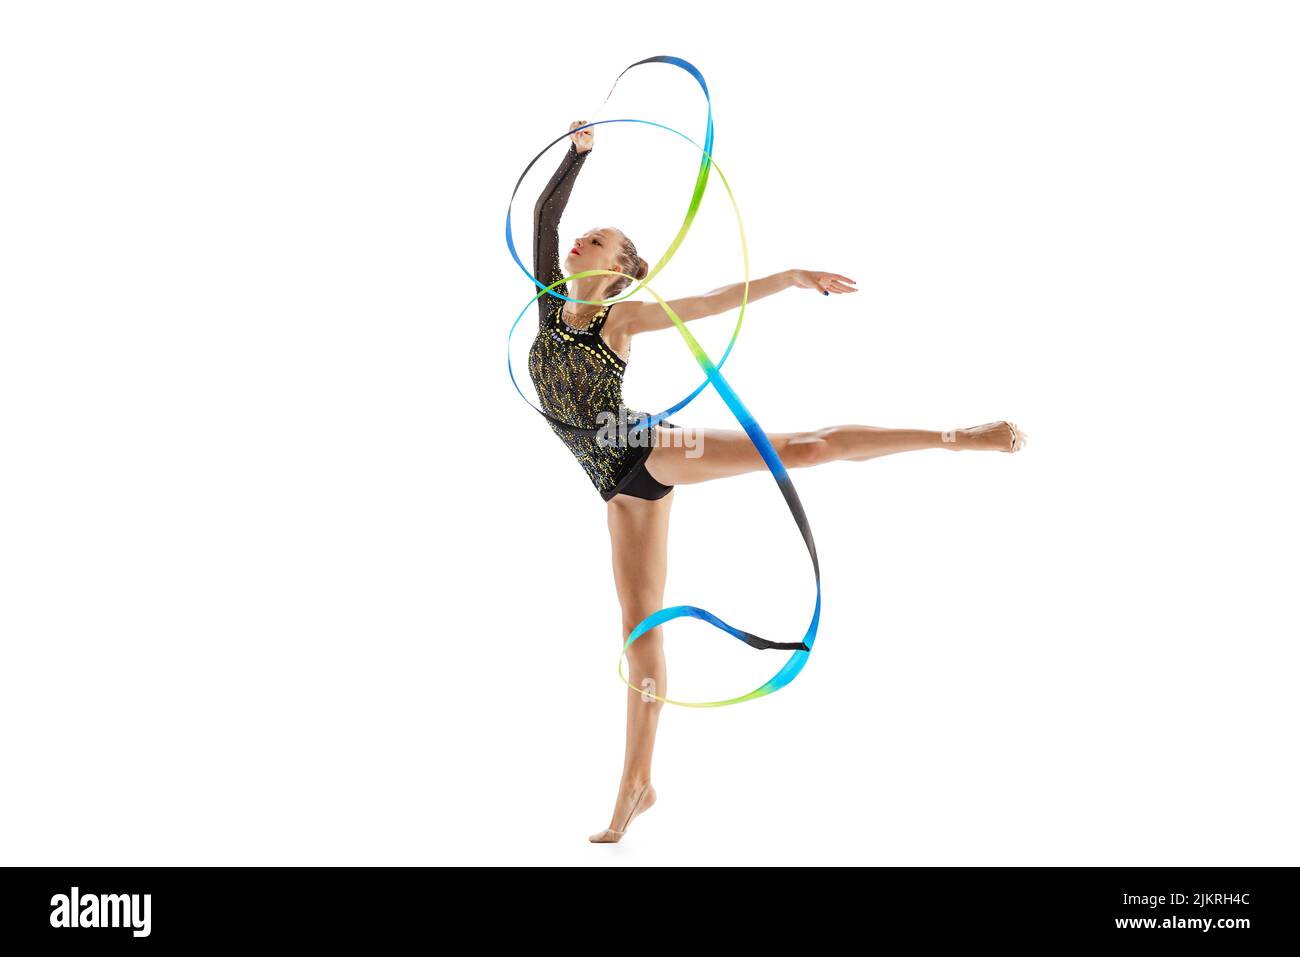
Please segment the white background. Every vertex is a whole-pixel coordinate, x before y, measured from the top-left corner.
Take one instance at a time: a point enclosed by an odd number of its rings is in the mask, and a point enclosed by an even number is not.
[[[0,862],[11,864],[1298,864],[1295,438],[1298,246],[1297,21],[1286,3],[795,4],[595,6],[231,3],[7,4],[0,18],[0,648]],[[732,708],[665,710],[653,772],[660,802],[614,847],[585,841],[608,823],[622,762],[625,688],[615,674],[620,638],[603,501],[505,374],[506,331],[536,290],[507,253],[503,229],[509,193],[529,160],[574,120],[592,116],[625,66],[659,53],[684,57],[703,71],[713,97],[716,160],[743,214],[752,279],[793,266],[848,274],[861,292],[830,298],[797,289],[752,304],[725,374],[769,432],[850,422],[941,429],[1012,418],[1031,436],[1019,456],[925,452],[793,472],[823,562],[824,612],[814,655],[788,689]],[[801,637],[814,600],[808,558],[770,475],[759,473],[675,492],[667,603],[691,603],[779,641]],[[561,231],[617,225],[656,263],[684,216],[700,154],[684,140],[643,123],[602,124]],[[697,621],[667,627],[671,696],[709,699],[748,691],[781,665]],[[744,279],[738,234],[720,178],[712,177],[695,227],[654,288],[672,298]],[[652,64],[629,71],[599,118],[650,118],[703,142],[706,102],[683,70]],[[636,342],[626,395],[639,408],[666,408],[702,379],[676,331]],[[532,202],[568,143],[561,141],[528,174],[516,205],[515,241],[528,259]],[[734,428],[711,391],[673,419]],[[729,338],[734,312],[695,328],[715,357]],[[521,364],[536,305],[513,344]]]

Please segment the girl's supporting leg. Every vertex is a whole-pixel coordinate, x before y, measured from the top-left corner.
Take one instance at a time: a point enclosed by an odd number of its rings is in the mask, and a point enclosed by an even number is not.
[[[621,646],[638,623],[663,607],[666,577],[669,515],[674,493],[670,492],[659,500],[649,500],[618,494],[607,505],[614,579],[622,611]],[[664,703],[628,688],[627,693],[627,725],[624,768],[609,828],[625,829],[639,795],[648,787],[639,804],[641,812],[653,804],[656,796],[650,781],[652,758],[659,717]],[[636,687],[667,697],[666,662],[663,647],[662,625],[640,635],[627,651],[627,678]],[[594,841],[603,835],[592,835]]]

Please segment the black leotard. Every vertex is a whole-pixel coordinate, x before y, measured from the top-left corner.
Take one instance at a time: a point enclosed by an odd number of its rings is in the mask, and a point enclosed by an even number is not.
[[[548,419],[548,424],[568,447],[605,501],[620,493],[653,499],[660,498],[673,488],[657,482],[643,467],[656,437],[653,428],[631,434],[617,426],[619,414],[630,425],[648,414],[624,407],[621,387],[627,362],[611,349],[601,334],[609,312],[617,303],[602,308],[584,329],[571,328],[562,316],[565,301],[548,293],[539,298],[539,328],[529,353],[529,371],[544,412],[578,429],[606,429],[601,435],[575,433]],[[580,152],[572,144],[541,194],[534,208],[534,276],[548,286],[564,277],[560,264],[558,226],[578,173],[590,151]],[[570,296],[566,282],[553,290]]]

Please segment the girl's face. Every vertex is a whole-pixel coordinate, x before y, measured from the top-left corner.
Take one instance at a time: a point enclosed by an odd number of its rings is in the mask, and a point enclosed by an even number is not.
[[[609,228],[599,228],[590,230],[575,240],[564,261],[565,272],[570,275],[577,272],[594,269],[618,270],[617,247],[620,238],[616,230]],[[614,276],[599,276],[593,277],[608,282],[619,278]]]

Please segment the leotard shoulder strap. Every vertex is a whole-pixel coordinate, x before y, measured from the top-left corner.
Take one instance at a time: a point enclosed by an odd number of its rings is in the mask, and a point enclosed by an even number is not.
[[[595,334],[600,334],[607,320],[612,304],[608,304],[601,307],[591,320],[590,327],[591,331]]]

